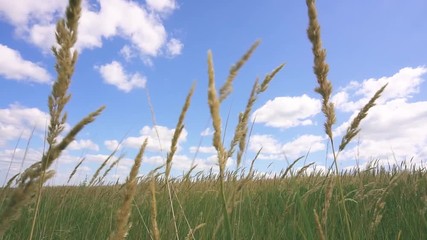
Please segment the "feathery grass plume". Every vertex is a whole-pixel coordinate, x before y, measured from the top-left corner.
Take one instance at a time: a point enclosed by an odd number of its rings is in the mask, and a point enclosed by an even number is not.
[[[77,39],[77,28],[81,10],[81,0],[70,0],[66,10],[66,18],[59,21],[56,27],[56,37],[59,48],[52,47],[57,62],[55,66],[58,76],[53,85],[51,93],[48,99],[48,105],[51,118],[46,139],[49,145],[47,152],[43,154],[41,161],[32,165],[22,173],[18,189],[14,194],[13,199],[5,211],[1,216],[0,220],[1,232],[0,237],[2,236],[12,219],[18,219],[21,213],[20,209],[27,204],[32,195],[39,189],[47,179],[53,176],[53,171],[45,171],[50,167],[54,160],[58,158],[63,150],[73,141],[78,132],[86,125],[93,121],[102,111],[104,107],[99,108],[98,110],[90,114],[82,120],[75,126],[71,130],[62,140],[58,145],[57,138],[62,132],[64,128],[66,120],[66,113],[63,113],[64,108],[71,96],[67,92],[71,81],[71,77],[74,71],[74,66],[77,59],[77,53],[75,50],[71,57],[70,51]]]
[[[167,187],[170,206],[171,207],[174,224],[177,239],[178,237],[179,239],[178,229],[173,203],[171,190],[171,186],[169,182],[170,173],[172,165],[172,160],[177,148],[178,141],[183,129],[184,129],[184,122],[185,116],[187,112],[191,102],[191,99],[195,89],[195,84],[193,84],[186,98],[184,105],[182,109],[175,129],[173,137],[171,142],[171,146],[170,150],[167,154],[167,156],[165,166],[165,180]]]
[[[229,72],[228,78],[224,84],[220,89],[220,94],[219,101],[221,102],[226,99],[229,94],[231,93],[232,89],[232,83],[241,67],[248,61],[252,54],[261,42],[258,39],[250,48],[241,58],[236,64],[232,66]]]
[[[208,96],[208,102],[212,119],[214,131],[213,138],[213,144],[218,154],[220,173],[221,177],[223,177],[225,166],[226,156],[224,147],[221,138],[221,127],[220,106],[220,102],[217,95],[215,84],[215,79],[213,62],[212,55],[211,51],[208,51],[208,75],[209,79]]]
[[[99,181],[101,183],[112,169],[126,156],[123,154],[121,154],[109,167],[100,178]]]
[[[131,212],[131,204],[135,194],[137,184],[136,177],[138,173],[141,163],[144,152],[148,142],[146,138],[140,149],[135,159],[135,161],[131,169],[129,176],[125,185],[125,193],[123,202],[120,208],[117,212],[117,217],[116,230],[111,233],[109,239],[112,240],[121,240],[125,238],[129,229],[128,223]]]
[[[120,144],[118,144],[111,154],[108,156],[98,168],[95,172],[90,181],[88,185],[89,186],[90,186],[94,185],[97,178],[102,169],[103,169],[111,158],[115,155],[119,148]]]
[[[274,77],[284,66],[284,64],[281,64],[270,73],[266,75],[260,86],[257,80],[255,82],[249,98],[245,109],[241,117],[239,115],[239,121],[237,127],[236,126],[235,138],[238,138],[239,146],[239,150],[237,154],[237,166],[240,166],[242,157],[244,152],[246,148],[246,143],[248,131],[248,123],[250,115],[253,106],[259,94],[266,91],[270,82]],[[232,146],[228,152],[232,151]],[[231,156],[231,154],[228,155]]]
[[[156,192],[156,186],[155,188],[156,183],[156,179],[154,175],[154,173],[150,182],[151,202],[151,206],[150,210],[151,214],[151,226],[153,237],[154,240],[160,240],[160,234],[157,222],[157,211]]]
[[[343,188],[340,177],[337,160],[337,152],[336,154],[333,138],[332,127],[336,121],[335,111],[333,103],[329,101],[332,93],[332,84],[327,78],[329,67],[326,61],[326,50],[322,48],[322,44],[320,34],[320,25],[317,18],[317,12],[315,4],[315,0],[306,0],[306,4],[308,8],[309,26],[307,30],[307,34],[309,39],[312,44],[312,52],[314,56],[314,64],[313,69],[319,86],[314,90],[322,96],[322,111],[327,119],[324,124],[325,132],[329,138],[331,146],[333,158],[333,165],[335,165],[335,169],[338,179],[341,201],[341,206],[344,213],[344,220],[347,232],[347,238],[352,239],[350,221],[344,198]]]
[[[212,119],[214,131],[213,140],[213,145],[217,151],[219,167],[220,197],[220,201],[222,205],[222,211],[225,224],[227,239],[232,239],[232,227],[229,219],[227,201],[226,201],[224,185],[224,176],[227,158],[227,154],[223,145],[221,138],[221,127],[220,106],[220,102],[217,95],[215,84],[215,80],[213,62],[212,55],[211,51],[208,51],[208,76],[209,80],[208,95],[208,103]]]
[[[81,0],[70,0],[67,8],[66,9],[66,18],[58,21],[56,25],[56,40],[60,48],[52,47],[52,51],[56,59],[55,69],[56,69],[58,75],[56,80],[53,85],[51,94],[48,99],[48,104],[50,115],[50,124],[48,128],[48,132],[47,141],[50,147],[56,144],[56,140],[59,135],[64,129],[67,117],[67,114],[63,112],[65,106],[72,96],[67,92],[71,82],[71,78],[74,72],[75,64],[77,60],[78,54],[76,50],[71,54],[71,50],[77,40],[77,32],[78,23],[81,13]]]
[[[75,167],[71,173],[67,181],[68,184],[70,181],[77,171],[77,170],[84,161],[85,159],[85,157],[83,157]]]
[[[178,141],[182,131],[184,128],[184,121],[186,113],[190,105],[192,96],[194,92],[195,88],[195,87],[194,83],[187,96],[176,126],[172,140],[171,145],[170,151],[167,155],[166,164],[166,169],[165,176],[166,182],[169,178],[170,172],[171,171],[172,161],[174,155],[177,149],[177,147]]]
[[[317,12],[314,0],[305,0],[308,7],[309,22],[309,26],[307,30],[308,37],[312,44],[312,50],[314,57],[314,65],[313,69],[316,76],[319,86],[314,90],[322,96],[322,111],[326,117],[326,121],[324,125],[326,133],[332,142],[333,137],[332,130],[332,126],[336,121],[334,106],[332,102],[329,102],[332,92],[332,84],[327,78],[329,67],[326,61],[326,50],[322,48],[322,44],[320,34],[320,25],[317,19]]]
[[[374,106],[375,106],[375,102],[381,95],[385,89],[388,84],[385,84],[384,86],[379,89],[369,101],[360,111],[357,116],[353,119],[350,125],[347,129],[346,133],[342,139],[341,143],[339,147],[339,151],[340,151],[344,150],[345,146],[358,134],[360,130],[359,126],[361,121],[367,116],[369,110]]]

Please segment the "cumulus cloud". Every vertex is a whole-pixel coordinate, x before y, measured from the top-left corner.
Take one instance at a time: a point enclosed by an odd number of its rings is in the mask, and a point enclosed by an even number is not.
[[[312,153],[320,151],[325,149],[324,138],[320,136],[312,135],[303,135],[291,141],[285,143],[281,143],[275,138],[271,135],[254,135],[250,137],[249,145],[249,149],[254,152],[258,152],[261,148],[261,152],[260,159],[283,160],[287,158],[295,159],[308,153]]]
[[[51,77],[47,70],[37,64],[27,60],[23,59],[19,52],[4,45],[0,44],[0,75],[3,75],[5,78],[13,80],[40,83],[51,83]]]
[[[281,149],[286,155],[286,156],[291,158],[294,159],[305,155],[309,153],[313,153],[319,151],[325,150],[326,148],[323,137],[314,135],[303,135],[290,142],[284,144]]]
[[[212,169],[215,173],[216,172],[218,171],[217,160],[216,155],[205,158],[198,158],[194,159],[189,157],[185,155],[175,155],[173,160],[172,163],[172,170],[174,171],[178,171],[178,173],[182,173],[184,171],[189,171],[192,166],[196,166],[195,167],[194,171],[207,171]],[[154,156],[147,158],[145,161],[148,163],[155,165],[161,165],[164,163],[164,159],[160,156]]]
[[[129,147],[139,149],[143,142],[148,138],[147,150],[152,151],[161,151],[165,152],[170,150],[171,143],[175,129],[170,129],[164,126],[158,126],[153,127],[145,126],[139,131],[140,135],[135,137],[129,137],[123,140],[123,147]],[[179,143],[185,142],[188,134],[184,128],[178,141],[178,152],[181,148]],[[109,147],[117,146],[118,142],[115,140],[110,140],[105,142]]]
[[[89,49],[102,47],[104,39],[110,39],[114,37],[120,37],[127,41],[142,56],[155,57],[164,52],[172,56],[180,54],[182,47],[182,43],[178,40],[173,38],[169,40],[166,30],[163,24],[165,13],[170,13],[178,7],[174,0],[147,1],[147,5],[145,6],[135,1],[119,0],[97,0],[98,7],[96,9],[89,3],[84,1],[80,22],[79,37],[76,48],[80,50],[88,48]],[[16,1],[8,1],[4,0],[0,6],[0,14],[10,23],[14,26],[18,35],[26,39],[47,52],[55,43],[54,35],[55,23],[59,17],[63,16],[67,1],[49,0],[40,2],[28,0]]]
[[[377,79],[373,78],[367,79],[360,82],[354,81],[351,82],[340,91],[333,96],[332,100],[335,104],[336,108],[345,112],[350,112],[358,110],[364,106],[375,93],[379,89],[384,85],[388,83],[389,84],[378,101],[379,105],[388,101],[399,98],[412,98],[413,95],[419,92],[421,83],[424,81],[423,76],[427,71],[427,67],[417,67],[415,68],[407,67],[400,70],[392,76],[388,77],[382,77]],[[355,101],[351,100],[355,97],[359,97],[359,99]]]
[[[321,104],[318,99],[311,98],[305,94],[297,97],[277,97],[269,101],[258,109],[253,112],[252,119],[257,123],[265,123],[265,125],[278,128],[289,128],[299,126],[312,125],[313,121],[310,119],[320,112]]]
[[[67,1],[61,0],[46,0],[42,1],[24,0],[16,1],[0,0],[0,15],[7,19],[10,23],[16,27],[20,28],[24,28],[32,22],[36,22],[47,23],[52,22],[58,15],[63,13],[65,8],[67,4]]]
[[[215,147],[211,146],[199,146],[201,147],[191,146],[193,147],[189,147],[191,148],[189,149],[191,153],[197,153],[195,152],[201,153],[205,153],[212,154],[216,153],[216,151]]]
[[[138,73],[134,73],[130,74],[125,71],[120,63],[116,61],[112,61],[111,63],[96,67],[101,75],[105,83],[116,86],[120,90],[125,92],[129,92],[135,88],[144,88],[146,83],[146,78]]]
[[[422,101],[411,103],[404,99],[396,99],[375,107],[371,109],[366,118],[361,125],[361,131],[359,136],[360,140],[359,145],[352,148],[344,152],[343,158],[353,159],[357,156],[366,160],[372,158],[387,158],[392,159],[395,157],[399,158],[414,157],[423,159],[427,158],[427,153],[423,150],[427,144],[427,112],[427,101]],[[344,124],[348,125],[348,122]]]
[[[173,0],[146,0],[147,4],[149,8],[154,10],[158,12],[169,12],[173,10],[177,7],[176,2]]]
[[[107,140],[103,142],[105,143],[104,144],[108,150],[113,151],[119,148],[120,146],[120,145],[119,141],[115,140]]]
[[[373,159],[378,159],[382,161],[391,161],[409,159],[413,157],[418,161],[427,159],[427,153],[424,149],[427,144],[427,127],[425,123],[427,120],[427,101],[417,101],[411,102],[416,93],[420,92],[420,86],[424,81],[423,77],[427,72],[427,67],[422,67],[412,68],[408,67],[400,70],[391,77],[384,77],[377,79],[373,78],[359,82],[352,82],[341,91],[333,97],[338,110],[352,112],[351,117],[334,130],[334,136],[343,136],[351,121],[357,114],[360,108],[365,104],[378,88],[386,83],[389,83],[383,95],[379,100],[377,105],[370,110],[367,116],[362,122],[360,126],[361,130],[359,134],[357,146],[351,145],[339,155],[341,160],[352,160],[356,159],[366,162]],[[353,101],[354,96],[360,96],[361,99]]]
[[[86,149],[90,150],[99,151],[99,146],[91,140],[89,139],[83,139],[79,140],[75,140],[71,142],[67,149],[72,150],[79,150]]]
[[[37,108],[29,108],[16,104],[11,104],[8,108],[0,109],[0,146],[5,144],[9,141],[17,140],[20,136],[25,139],[27,139],[31,136],[33,129],[40,132],[44,132],[50,119],[49,114],[44,112]]]

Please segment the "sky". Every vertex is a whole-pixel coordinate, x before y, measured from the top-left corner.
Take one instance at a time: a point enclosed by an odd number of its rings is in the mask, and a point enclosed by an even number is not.
[[[76,47],[80,54],[69,91],[73,95],[66,109],[68,115],[66,131],[89,113],[104,105],[106,109],[94,122],[86,127],[52,167],[57,172],[51,184],[64,184],[79,161],[85,159],[70,183],[77,184],[89,179],[107,157],[118,147],[117,152],[107,165],[123,156],[106,178],[107,182],[123,181],[129,173],[137,151],[145,138],[149,141],[140,172],[146,174],[163,163],[183,104],[192,84],[197,85],[173,162],[173,176],[180,176],[195,164],[195,172],[218,171],[216,152],[212,145],[212,126],[207,99],[207,51],[212,50],[217,88],[223,84],[231,67],[249,48],[255,41],[262,40],[260,45],[236,78],[231,96],[221,104],[225,147],[229,145],[239,112],[243,111],[254,81],[265,76],[282,63],[286,64],[271,83],[268,90],[259,96],[250,119],[253,124],[242,167],[247,168],[257,152],[262,149],[254,165],[258,173],[270,175],[278,173],[299,157],[304,157],[294,168],[299,169],[305,164],[313,163],[311,170],[323,170],[332,163],[330,144],[323,130],[324,116],[321,110],[320,96],[314,92],[317,82],[312,70],[313,60],[310,44],[306,36],[308,20],[305,1],[284,1],[274,0],[256,1],[122,0],[85,0],[83,6]],[[340,169],[362,168],[374,160],[383,165],[404,163],[422,168],[427,160],[427,47],[427,2],[423,0],[397,1],[340,1],[324,0],[317,3],[323,45],[327,50],[327,61],[330,67],[329,78],[334,87],[332,101],[335,105],[337,121],[333,128],[335,145],[339,145],[350,121],[381,86],[388,83],[383,95],[362,122],[360,134],[339,154],[338,163]],[[56,76],[54,66],[55,60],[50,50],[55,43],[54,30],[56,21],[63,15],[67,0],[21,1],[0,0],[0,186],[12,176],[41,158],[45,146],[43,141],[49,119],[47,99]],[[235,158],[228,160],[228,169],[236,169]]]

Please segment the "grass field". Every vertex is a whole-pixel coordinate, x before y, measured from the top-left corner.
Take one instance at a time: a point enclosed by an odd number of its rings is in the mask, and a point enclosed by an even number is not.
[[[342,176],[343,184],[353,239],[427,239],[427,175],[422,171],[394,171],[377,170],[349,173]],[[237,193],[234,210],[230,215],[233,228],[233,239],[319,239],[314,210],[321,218],[325,203],[325,197],[328,186],[323,175],[308,175],[269,179],[254,179],[249,181],[241,191]],[[123,190],[119,184],[110,186],[46,187],[43,191],[38,218],[36,223],[34,239],[107,239],[116,224],[115,214],[122,201]],[[218,184],[215,178],[207,176],[195,182],[180,180],[172,181],[175,216],[179,239],[191,239],[190,229],[200,228],[193,233],[195,239],[212,239],[215,232],[217,239],[225,239],[226,233],[222,227],[217,228],[219,222],[222,217],[221,206],[218,202]],[[128,233],[128,239],[153,239],[151,227],[151,205],[150,180],[141,180],[133,204],[131,227]],[[158,217],[157,221],[161,239],[176,239],[174,223],[167,190],[160,179],[156,184],[156,189]],[[327,223],[323,230],[328,239],[348,239],[340,209],[338,190],[335,186],[330,197]],[[28,239],[34,214],[34,207],[25,208],[23,215],[11,227],[3,239]],[[240,181],[229,179],[226,184],[227,196]]]
[[[330,144],[333,165],[328,171],[308,173],[304,171],[310,164],[300,169],[293,169],[294,163],[274,177],[257,174],[253,168],[246,169],[240,165],[250,136],[249,117],[258,95],[267,90],[270,82],[284,65],[279,65],[260,82],[255,82],[244,110],[238,117],[238,122],[229,144],[223,141],[225,123],[220,113],[221,102],[232,92],[232,84],[239,70],[252,55],[260,42],[255,43],[232,68],[223,86],[217,90],[212,53],[208,51],[208,102],[214,131],[212,143],[217,153],[219,171],[198,175],[189,173],[179,178],[170,175],[177,146],[177,142],[184,127],[185,115],[191,103],[194,87],[190,89],[177,122],[171,146],[163,165],[142,177],[138,176],[147,141],[143,142],[125,184],[105,184],[99,174],[106,162],[98,169],[93,179],[78,186],[42,186],[55,174],[51,166],[85,126],[93,122],[103,112],[103,106],[86,117],[64,134],[67,114],[64,109],[71,96],[68,90],[78,54],[72,50],[77,38],[78,21],[81,13],[81,0],[70,0],[65,18],[59,21],[56,27],[58,46],[52,50],[56,58],[57,79],[53,85],[48,103],[50,118],[46,140],[46,150],[41,160],[10,180],[8,184],[0,189],[0,239],[226,239],[427,239],[427,177],[425,169],[402,165],[385,168],[375,162],[364,170],[341,171],[337,163],[339,154],[360,130],[359,126],[382,93],[386,86],[381,87],[353,119],[339,145],[335,143],[332,129],[336,121],[334,104],[330,102],[332,84],[327,78],[329,67],[326,61],[326,52],[322,47],[314,0],[307,0],[309,23],[307,34],[312,46],[314,69],[318,85],[315,90],[322,98],[322,111],[325,116],[325,133]],[[232,171],[226,167],[229,160],[236,161],[237,171]]]

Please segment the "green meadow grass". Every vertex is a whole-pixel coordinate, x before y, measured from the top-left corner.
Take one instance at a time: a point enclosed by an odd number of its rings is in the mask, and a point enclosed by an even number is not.
[[[69,0],[65,18],[59,21],[56,28],[57,47],[52,48],[56,61],[55,69],[58,75],[48,99],[50,118],[46,140],[46,150],[41,160],[14,177],[0,189],[0,239],[91,239],[228,239],[427,239],[427,177],[425,169],[402,165],[383,168],[374,164],[366,170],[340,171],[337,163],[339,154],[360,130],[359,126],[384,90],[386,85],[379,89],[354,118],[338,146],[335,142],[332,129],[336,120],[334,105],[330,101],[333,86],[327,78],[329,67],[326,61],[326,52],[322,47],[316,8],[313,0],[307,0],[309,23],[307,34],[312,46],[314,61],[313,69],[318,85],[315,90],[322,98],[322,111],[325,116],[325,132],[331,147],[333,164],[328,172],[307,174],[300,170],[296,171],[293,167],[297,160],[275,177],[259,176],[253,169],[253,161],[249,169],[243,174],[241,164],[250,134],[249,120],[253,105],[259,95],[266,91],[275,74],[283,69],[283,63],[277,67],[260,82],[255,82],[244,109],[238,117],[238,121],[230,143],[224,143],[223,125],[227,125],[221,117],[220,105],[232,91],[232,84],[238,72],[256,49],[260,42],[255,43],[230,70],[229,75],[222,87],[217,90],[212,52],[208,51],[208,102],[214,131],[212,143],[217,152],[219,172],[191,177],[193,168],[180,179],[170,176],[179,137],[184,127],[185,118],[195,87],[191,88],[183,105],[164,164],[145,176],[137,177],[147,141],[143,142],[125,184],[104,184],[104,176],[117,164],[117,160],[100,176],[101,171],[107,164],[108,159],[102,164],[90,181],[79,186],[44,186],[45,182],[54,176],[55,172],[50,167],[84,127],[94,121],[103,112],[104,106],[86,116],[68,132],[64,132],[67,115],[64,109],[71,95],[68,91],[78,54],[72,50],[77,38],[78,22],[81,12],[81,0]],[[226,168],[228,159],[235,161],[238,170],[231,172]],[[83,157],[70,174],[70,180],[84,159]]]
[[[427,239],[427,177],[424,171],[373,171],[349,173],[342,175],[353,239]],[[283,178],[250,180],[239,194],[239,199],[231,216],[233,227],[233,239],[319,239],[314,212],[320,214],[324,205],[326,188],[324,175],[308,175]],[[35,228],[34,239],[107,239],[116,222],[115,214],[121,203],[124,189],[119,185],[106,186],[44,187],[39,213]],[[190,228],[194,229],[198,225],[205,224],[194,232],[195,239],[211,239],[221,215],[221,205],[217,201],[219,193],[216,179],[207,178],[193,182],[175,180],[171,183],[175,197],[174,203],[179,239],[189,237]],[[152,239],[150,212],[150,193],[149,180],[142,180],[138,185],[130,221],[131,227],[128,233],[128,239]],[[158,224],[161,239],[175,239],[176,235],[167,190],[162,181],[157,181],[156,186],[157,192]],[[347,239],[347,233],[341,215],[339,206],[340,196],[336,187],[331,197],[327,225],[325,229],[328,239]],[[23,214],[2,239],[28,239],[30,232],[34,209],[30,207],[25,209]],[[385,205],[378,213],[383,217],[373,230],[372,225],[378,217],[376,210],[379,201]],[[226,231],[220,227],[216,234],[216,239],[225,239]],[[228,180],[225,189],[231,189],[238,184],[238,180]]]

